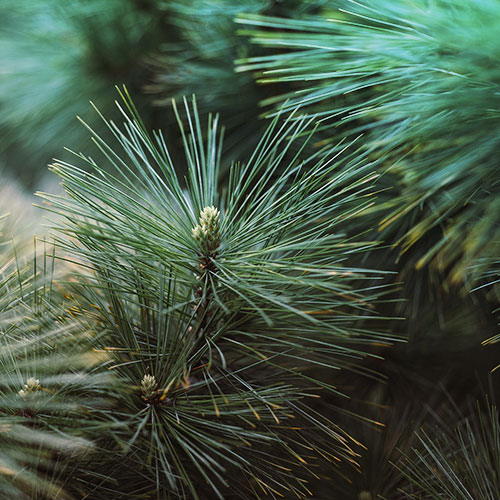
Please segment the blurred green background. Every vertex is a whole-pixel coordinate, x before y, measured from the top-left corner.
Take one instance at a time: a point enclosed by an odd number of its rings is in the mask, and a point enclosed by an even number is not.
[[[47,171],[46,167],[53,157],[64,158],[64,147],[77,151],[90,149],[89,133],[76,119],[77,114],[92,127],[102,130],[99,119],[89,105],[91,100],[105,116],[117,118],[114,103],[117,96],[114,86],[126,85],[148,127],[167,129],[172,125],[164,108],[170,105],[170,99],[196,94],[200,108],[205,113],[220,112],[226,127],[226,148],[235,150],[235,155],[252,148],[252,139],[260,128],[258,103],[266,94],[255,83],[251,74],[235,74],[235,59],[249,56],[251,51],[249,40],[237,36],[233,17],[242,13],[296,14],[315,9],[316,2],[292,2],[285,4],[264,0],[252,0],[236,5],[222,1],[206,0],[194,2],[182,2],[155,0],[70,0],[66,2],[51,0],[4,0],[0,6],[0,51],[1,63],[0,86],[0,162],[8,173],[31,189]]]

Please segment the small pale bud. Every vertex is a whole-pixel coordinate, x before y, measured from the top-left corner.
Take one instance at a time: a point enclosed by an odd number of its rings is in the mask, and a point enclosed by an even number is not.
[[[39,379],[35,379],[34,377],[30,377],[29,379],[28,377],[26,384],[24,384],[24,389],[21,390],[17,392],[20,396],[25,397],[27,394],[41,389],[40,383]]]
[[[157,386],[157,382],[154,376],[145,374],[143,378],[141,383],[141,387],[142,393],[145,398],[150,398],[155,395]]]
[[[213,206],[208,206],[200,211],[199,224],[191,230],[195,240],[199,242],[203,250],[208,253],[214,252],[220,243],[220,213],[218,209]]]
[[[358,500],[372,500],[372,496],[370,492],[366,491],[362,491],[358,496]]]

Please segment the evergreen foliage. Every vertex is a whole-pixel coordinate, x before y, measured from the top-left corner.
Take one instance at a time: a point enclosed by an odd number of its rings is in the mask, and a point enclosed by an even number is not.
[[[496,218],[499,200],[496,152],[498,145],[499,102],[498,97],[498,26],[496,22],[500,7],[497,1],[468,0],[460,3],[439,0],[408,2],[353,1],[337,2],[332,0],[322,15],[301,20],[245,15],[238,22],[256,27],[248,31],[253,42],[269,49],[266,55],[242,61],[239,69],[257,71],[260,83],[282,83],[292,88],[264,101],[267,106],[285,103],[284,110],[300,106],[319,116],[327,137],[334,138],[339,134],[365,134],[365,143],[375,143],[382,152],[392,152],[384,167],[391,176],[389,183],[394,190],[379,221],[379,228],[386,235],[389,228],[391,241],[399,245],[403,253],[418,245],[417,258],[413,260],[416,269],[431,263],[454,282],[460,283],[481,273],[479,263],[498,256],[499,228]]]
[[[373,244],[347,237],[337,230],[338,223],[361,212],[369,202],[374,177],[372,165],[351,146],[350,160],[332,157],[330,147],[305,157],[303,136],[312,124],[307,118],[273,120],[248,162],[232,165],[227,186],[218,184],[221,146],[218,119],[209,117],[205,136],[195,104],[184,103],[185,120],[174,105],[184,144],[187,175],[184,187],[172,163],[163,133],[148,134],[128,95],[124,95],[124,127],[104,121],[116,139],[113,147],[92,132],[102,154],[100,161],[76,153],[80,165],[89,164],[91,172],[66,162],[56,162],[51,169],[61,178],[68,197],[42,195],[61,219],[55,241],[83,265],[78,289],[95,324],[102,326],[95,349],[113,353],[113,372],[118,379],[109,395],[113,406],[98,411],[99,419],[124,422],[110,430],[100,448],[110,450],[98,467],[110,471],[108,482],[88,483],[92,498],[112,494],[137,499],[149,494],[159,498],[202,498],[200,491],[210,490],[219,499],[226,489],[243,498],[291,494],[307,496],[306,475],[314,473],[310,460],[353,460],[352,439],[310,403],[319,396],[318,389],[335,390],[331,384],[314,376],[314,367],[355,369],[373,342],[391,343],[391,336],[366,329],[363,321],[374,316],[373,306],[384,291],[377,281],[382,273],[345,266],[348,255],[366,250]],[[295,140],[303,144],[292,157],[286,155]]]
[[[149,53],[155,49],[164,37],[159,16],[138,1],[104,0],[72,0],[63,3],[52,0],[33,1],[29,0],[5,0],[0,3],[0,50],[3,68],[0,84],[0,130],[3,138],[0,153],[10,170],[17,171],[25,183],[30,183],[40,170],[40,166],[47,163],[68,144],[89,149],[87,137],[75,119],[75,115],[86,115],[90,98],[96,100],[103,109],[113,109],[114,85],[125,82],[133,89],[140,89],[149,78],[146,60]]]
[[[237,158],[250,153],[263,127],[260,121],[258,104],[265,96],[248,73],[235,74],[235,59],[248,56],[249,43],[236,33],[237,26],[233,22],[234,17],[242,12],[257,13],[269,10],[271,2],[267,0],[253,0],[233,5],[215,0],[205,0],[196,2],[163,1],[159,4],[166,13],[169,25],[179,36],[158,47],[158,53],[153,59],[152,65],[155,72],[154,82],[145,89],[152,95],[157,106],[168,106],[172,98],[181,98],[186,95],[196,94],[201,116],[205,117],[215,110],[220,114],[226,130],[225,139],[225,157],[231,155],[229,163]]]
[[[4,0],[0,5],[0,132],[0,168],[29,186],[36,183],[49,227],[42,229],[40,211],[22,189],[6,181],[0,188],[0,500],[152,499],[175,500],[314,498],[321,500],[496,500],[499,496],[497,384],[500,297],[497,151],[498,147],[498,0],[316,0],[176,1],[154,0]],[[55,155],[49,174],[62,184],[41,190],[37,169]]]
[[[73,462],[93,453],[93,446],[87,437],[87,425],[99,429],[91,420],[82,418],[91,408],[102,403],[110,375],[93,373],[93,367],[102,364],[104,356],[91,351],[86,338],[88,334],[81,327],[79,306],[62,291],[58,290],[55,278],[53,255],[46,245],[36,244],[37,251],[43,250],[42,255],[27,251],[21,243],[15,252],[3,240],[0,258],[0,407],[0,497],[7,499],[32,499],[63,500],[71,498],[64,484],[73,467]],[[3,238],[7,238],[8,226],[6,217],[1,220]]]
[[[442,421],[434,429],[418,431],[417,436],[419,447],[406,456],[406,463],[401,466],[403,474],[409,478],[412,484],[406,488],[404,498],[420,498],[428,500],[451,498],[458,500],[467,500],[476,499],[493,500],[500,495],[500,441],[499,421],[497,407],[486,400],[486,404],[478,405],[474,411],[465,417],[460,414],[452,420],[458,420],[457,424],[450,426],[448,421]]]

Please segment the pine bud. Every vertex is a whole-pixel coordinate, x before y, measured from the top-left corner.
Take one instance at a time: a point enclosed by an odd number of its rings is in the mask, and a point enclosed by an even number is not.
[[[358,500],[372,500],[372,496],[370,492],[366,491],[361,491],[363,492],[359,493]]]
[[[157,382],[154,376],[145,374],[143,378],[141,384],[142,393],[145,398],[148,399],[154,396],[156,392],[157,384]]]
[[[27,395],[27,394],[41,389],[41,387],[39,383],[39,379],[35,379],[34,377],[27,378],[27,382],[28,383],[24,384],[24,390],[19,390],[18,394],[23,397]]]
[[[199,223],[196,227],[192,229],[192,233],[195,240],[199,242],[202,248],[205,253],[211,253],[216,250],[220,242],[220,211],[213,206],[208,206],[200,211]]]

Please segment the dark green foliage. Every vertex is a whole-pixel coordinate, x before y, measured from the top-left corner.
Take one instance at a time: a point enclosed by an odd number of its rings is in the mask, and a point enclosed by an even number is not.
[[[238,25],[234,22],[237,15],[262,13],[292,17],[301,16],[318,11],[325,0],[315,0],[278,2],[270,0],[250,0],[233,4],[216,0],[199,0],[195,2],[184,2],[159,0],[158,5],[166,13],[168,29],[177,35],[158,47],[158,53],[152,59],[152,66],[155,72],[154,82],[145,89],[151,93],[156,105],[163,106],[170,103],[171,99],[196,94],[201,116],[205,117],[215,110],[220,114],[225,130],[223,173],[232,161],[250,155],[265,125],[261,119],[260,102],[271,96],[274,89],[257,85],[252,75],[245,73],[237,73],[235,61],[257,53],[247,39],[237,35]]]
[[[497,407],[487,401],[486,404],[478,404],[476,409],[466,415],[456,409],[451,421],[456,423],[450,425],[450,419],[443,419],[435,428],[418,431],[416,447],[399,466],[403,474],[411,481],[412,485],[403,489],[404,498],[419,498],[423,500],[440,500],[444,498],[451,498],[455,500],[494,500],[500,496],[500,431]]]
[[[319,388],[334,390],[328,383],[315,379],[313,368],[355,368],[372,342],[390,343],[390,337],[365,329],[362,321],[373,316],[373,306],[384,291],[375,284],[378,273],[344,266],[345,258],[372,245],[349,239],[335,229],[340,221],[356,215],[369,201],[373,167],[352,149],[350,160],[332,160],[329,148],[307,157],[300,150],[291,158],[286,155],[293,142],[308,130],[309,119],[273,121],[249,161],[231,166],[228,183],[221,190],[217,182],[221,147],[216,119],[209,118],[206,142],[194,101],[192,109],[185,103],[186,118],[182,126],[187,168],[186,187],[182,186],[172,165],[163,134],[148,135],[130,100],[126,100],[124,128],[106,121],[117,143],[111,147],[94,134],[103,156],[99,161],[77,154],[79,160],[92,166],[91,174],[69,163],[56,163],[52,168],[61,178],[68,197],[43,196],[50,200],[50,209],[63,217],[58,229],[70,238],[55,240],[88,268],[87,278],[77,287],[104,333],[95,347],[114,354],[113,372],[120,380],[109,394],[116,404],[102,412],[102,418],[118,423],[105,438],[102,470],[109,471],[109,481],[89,483],[92,499],[113,491],[123,497],[139,498],[147,493],[158,498],[202,498],[201,491],[210,491],[209,497],[223,498],[226,489],[242,498],[287,494],[307,495],[306,476],[314,473],[314,460],[351,460],[350,437],[311,406]]]
[[[114,89],[115,84],[127,83],[131,89],[140,89],[149,78],[146,59],[164,38],[160,15],[131,0],[73,0],[63,3],[51,0],[36,2],[29,0],[4,0],[0,6],[0,50],[3,70],[0,82],[0,130],[2,134],[1,157],[10,169],[17,172],[26,184],[45,171],[44,166],[69,143],[78,148],[89,147],[88,139],[76,122],[75,115],[87,115],[89,99],[93,99],[105,109],[113,109]],[[151,121],[151,113],[149,109],[146,115]]]
[[[264,104],[280,104],[286,101],[285,109],[292,109],[298,105],[320,116],[326,137],[336,137],[336,127],[341,134],[365,134],[364,144],[373,143],[383,152],[392,152],[383,169],[389,172],[392,189],[384,211],[379,217],[379,229],[405,253],[425,238],[414,260],[416,269],[430,263],[454,282],[460,283],[470,277],[477,278],[481,260],[498,256],[500,236],[496,215],[499,207],[497,155],[500,108],[498,97],[498,27],[496,19],[500,6],[497,1],[470,0],[458,3],[444,0],[413,2],[330,2],[331,10],[325,9],[323,15],[304,20],[244,16],[239,22],[257,27],[250,33],[253,42],[269,49],[268,55],[243,61],[240,70],[256,70],[262,83],[293,85],[293,91],[278,93]]]
[[[159,105],[170,104],[171,98],[179,98],[185,95],[196,94],[202,116],[216,110],[221,114],[224,124],[229,130],[229,139],[233,148],[237,145],[243,149],[251,147],[249,138],[255,138],[259,130],[258,104],[263,95],[255,84],[251,75],[235,73],[234,59],[248,55],[248,43],[236,34],[236,26],[233,21],[234,17],[241,12],[256,13],[267,10],[271,3],[267,0],[254,0],[241,5],[231,5],[212,0],[205,0],[197,3],[175,2],[166,2],[161,4],[168,16],[169,23],[179,35],[180,40],[176,39],[160,46],[155,65],[156,73],[155,84],[149,87]]]
[[[356,450],[359,456],[351,463],[338,464],[340,478],[328,481],[326,490],[334,493],[329,498],[340,499],[373,500],[384,498],[399,500],[398,489],[407,485],[407,479],[391,463],[399,463],[402,458],[402,450],[409,452],[414,441],[413,433],[429,418],[429,409],[440,405],[436,403],[441,392],[426,380],[409,371],[403,375],[397,371],[398,367],[389,361],[381,363],[380,369],[388,373],[383,380],[370,380],[360,377],[347,376],[339,377],[339,384],[354,395],[352,401],[338,401],[339,411],[344,411],[343,424],[360,443]],[[408,392],[413,396],[408,399]]]

